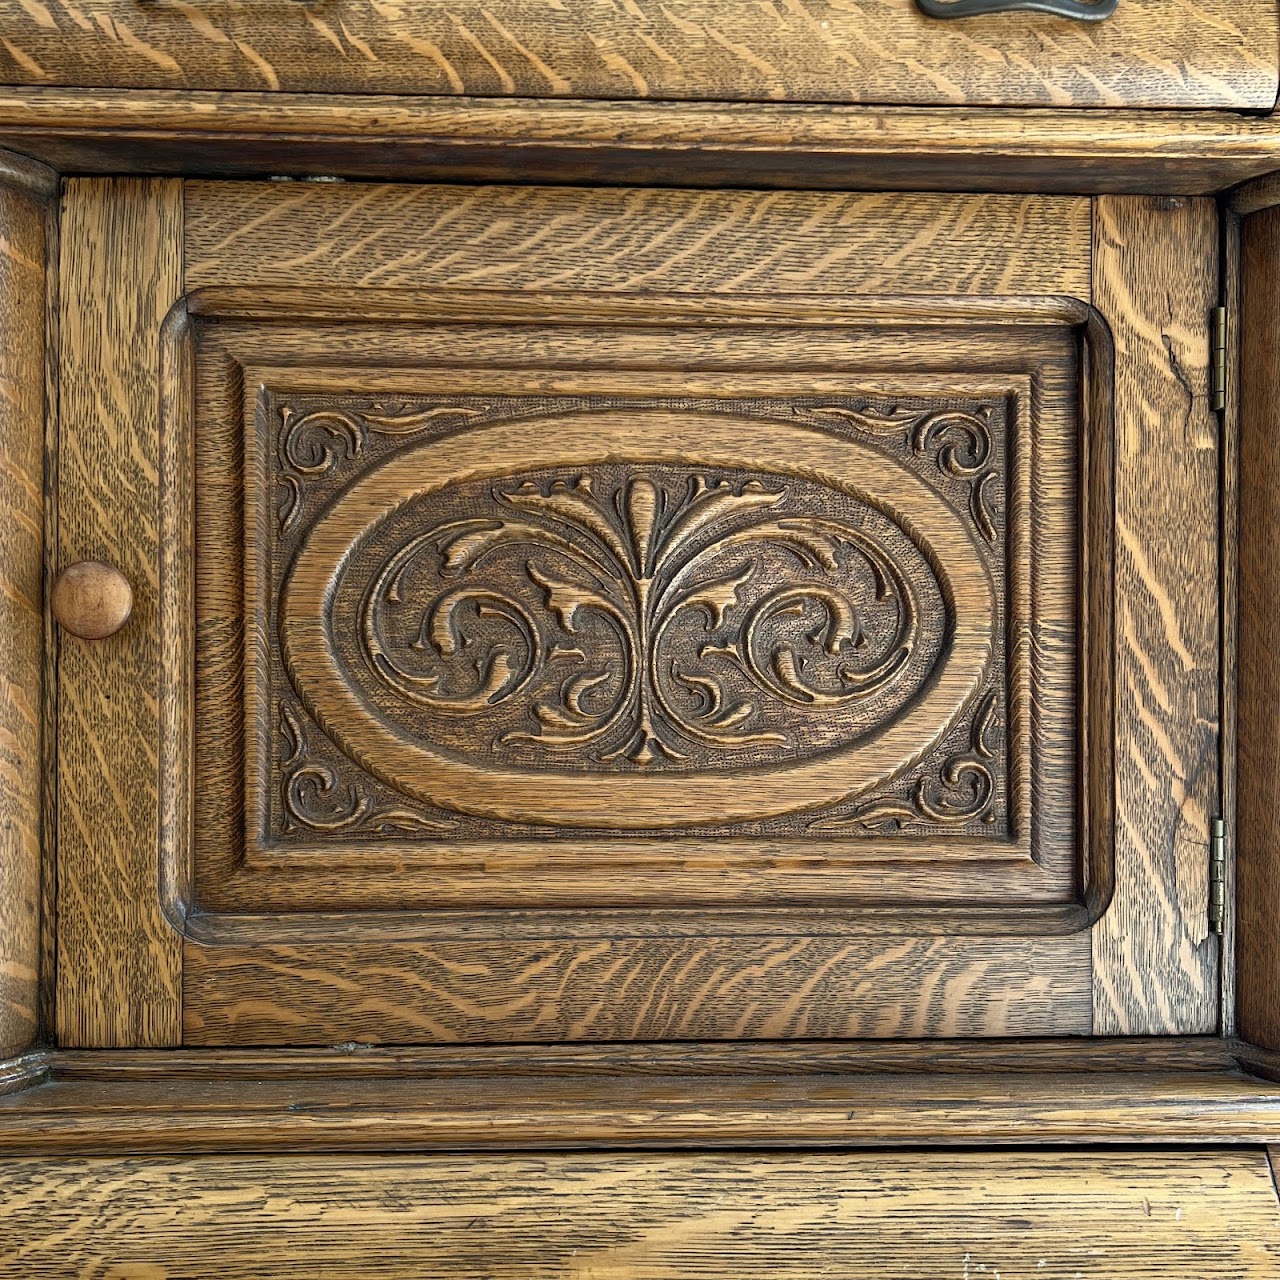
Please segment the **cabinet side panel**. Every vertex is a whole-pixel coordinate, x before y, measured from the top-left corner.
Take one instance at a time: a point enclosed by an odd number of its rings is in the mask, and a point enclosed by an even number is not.
[[[40,873],[41,857],[43,597],[46,208],[39,195],[19,184],[22,174],[11,170],[0,153],[0,542],[0,1059],[22,1052],[36,1038],[38,1027]]]
[[[62,634],[59,658],[59,804],[58,1037],[61,1044],[80,1046],[163,1046],[180,1041],[180,937],[164,917],[158,887],[157,741],[160,647],[158,611],[158,407],[161,322],[181,292],[181,183],[170,180],[75,180],[65,188],[61,234],[59,567],[87,558],[116,564],[134,586],[135,606],[130,623],[107,640],[87,641]]]
[[[1104,196],[1095,205],[1094,301],[1112,330],[1116,351],[1115,468],[1116,887],[1113,902],[1094,933],[1095,1031],[1101,1035],[1207,1033],[1217,1029],[1218,942],[1208,930],[1208,831],[1218,807],[1219,695],[1219,436],[1208,392],[1209,318],[1217,296],[1217,215],[1211,200]]]
[[[1237,846],[1238,953],[1237,1012],[1241,1038],[1275,1049],[1280,1045],[1280,813],[1275,799],[1280,780],[1280,652],[1277,648],[1277,591],[1280,587],[1280,522],[1276,498],[1280,477],[1279,411],[1276,398],[1280,391],[1280,207],[1273,207],[1245,219],[1242,238],[1239,593],[1239,669]]]

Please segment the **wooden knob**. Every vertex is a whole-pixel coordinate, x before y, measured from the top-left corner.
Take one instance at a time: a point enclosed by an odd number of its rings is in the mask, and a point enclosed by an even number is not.
[[[116,567],[99,561],[83,561],[71,565],[59,575],[52,592],[52,608],[59,624],[69,632],[86,639],[101,639],[111,636],[122,628],[130,616],[133,604],[133,593],[129,582]]]

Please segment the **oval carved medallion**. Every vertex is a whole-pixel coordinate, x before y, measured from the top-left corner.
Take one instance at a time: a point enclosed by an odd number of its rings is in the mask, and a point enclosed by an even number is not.
[[[584,415],[551,423],[504,423],[405,450],[352,485],[318,521],[303,545],[285,590],[281,619],[286,661],[297,690],[332,737],[365,767],[407,793],[449,808],[514,819],[589,825],[600,808],[638,827],[805,809],[872,786],[926,750],[953,723],[982,676],[991,640],[992,590],[963,521],[919,480],[876,451],[848,445],[846,474],[831,474],[832,447],[802,430],[731,419],[657,413]]]

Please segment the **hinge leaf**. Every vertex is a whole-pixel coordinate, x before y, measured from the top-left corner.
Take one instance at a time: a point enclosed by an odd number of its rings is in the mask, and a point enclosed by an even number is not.
[[[1225,840],[1225,821],[1219,817],[1212,819],[1210,840],[1209,909],[1209,921],[1211,932],[1220,935],[1224,932],[1226,907]]]
[[[1227,361],[1227,310],[1225,306],[1217,306],[1213,308],[1211,319],[1211,404],[1213,411],[1224,412],[1226,407],[1228,372]]]

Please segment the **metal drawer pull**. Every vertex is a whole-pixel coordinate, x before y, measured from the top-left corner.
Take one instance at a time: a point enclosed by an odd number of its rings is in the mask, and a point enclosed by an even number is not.
[[[1059,17],[1084,21],[1100,21],[1112,16],[1119,0],[916,0],[919,9],[931,18],[951,19],[1013,11],[1039,12]]]

